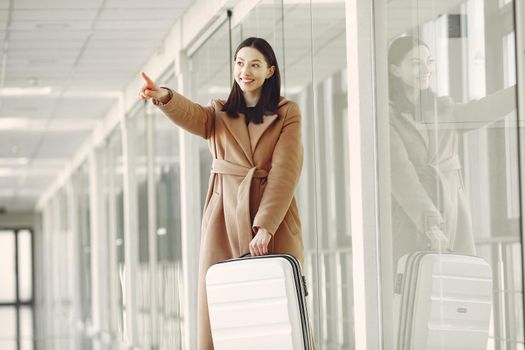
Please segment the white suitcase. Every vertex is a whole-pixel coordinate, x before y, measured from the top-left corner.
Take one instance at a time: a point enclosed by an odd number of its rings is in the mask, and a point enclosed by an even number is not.
[[[490,265],[480,257],[425,251],[419,251],[404,256],[399,259],[394,299],[397,310],[397,350],[451,350],[486,349],[492,305],[492,273]]]
[[[208,305],[213,341],[215,350],[308,350],[312,349],[306,302],[306,283],[298,261],[290,255],[282,254],[249,257],[227,260],[211,266],[207,271],[206,282]]]

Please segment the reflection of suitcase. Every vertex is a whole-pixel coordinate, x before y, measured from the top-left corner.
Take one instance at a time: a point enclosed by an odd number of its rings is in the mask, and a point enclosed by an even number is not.
[[[412,253],[399,258],[395,295],[398,336],[397,350],[423,350],[428,349],[451,350],[486,349],[487,344],[492,302],[492,273],[489,264],[479,257],[422,251]]]
[[[227,260],[209,267],[206,277],[207,298],[214,346],[215,350],[270,350],[298,350],[311,349],[309,323],[306,305],[306,284],[301,272],[300,265],[293,256],[281,254]]]

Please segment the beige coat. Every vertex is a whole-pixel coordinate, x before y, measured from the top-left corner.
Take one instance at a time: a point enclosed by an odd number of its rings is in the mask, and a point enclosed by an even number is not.
[[[303,264],[303,242],[298,210],[294,193],[301,172],[303,161],[303,150],[301,138],[301,116],[297,104],[281,97],[277,115],[265,116],[262,124],[246,124],[242,114],[237,118],[232,118],[222,111],[223,102],[214,99],[207,107],[194,103],[175,92],[173,97],[166,105],[157,105],[174,123],[186,130],[208,140],[213,161],[202,221],[199,271],[198,350],[213,350],[209,321],[204,279],[207,269],[213,264],[222,260],[237,257],[249,252],[249,243],[259,227],[267,229],[273,236],[268,247],[272,253],[287,253],[293,255]]]
[[[391,169],[392,211],[392,229],[395,261],[404,254],[413,251],[427,249],[429,241],[424,233],[432,226],[440,227],[449,240],[448,250],[465,254],[475,254],[475,250],[470,208],[462,176],[461,164],[458,151],[460,133],[478,128],[504,117],[516,108],[515,87],[510,87],[479,100],[474,100],[465,104],[455,103],[447,97],[437,98],[437,108],[435,112],[422,115],[419,121],[413,114],[397,112],[395,104],[390,107],[390,147]]]

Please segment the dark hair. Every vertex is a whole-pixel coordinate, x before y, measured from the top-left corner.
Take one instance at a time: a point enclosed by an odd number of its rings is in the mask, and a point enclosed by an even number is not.
[[[423,46],[430,50],[429,46],[425,43],[417,38],[412,36],[405,36],[403,37],[399,37],[392,42],[388,51],[388,70],[389,96],[390,102],[394,104],[397,109],[402,112],[413,112],[414,106],[408,99],[404,91],[403,87],[405,84],[401,79],[393,75],[390,70],[390,64],[399,65],[410,51],[416,47]],[[421,105],[423,105],[425,109],[433,108],[435,96],[431,89],[429,88],[421,91]]]
[[[250,37],[241,42],[237,48],[233,59],[236,60],[239,50],[245,47],[251,47],[257,49],[264,57],[268,67],[275,66],[273,75],[263,83],[260,99],[254,109],[252,121],[257,124],[262,123],[264,115],[269,115],[277,113],[280,95],[280,90],[281,78],[275,54],[270,44],[265,39],[254,37]],[[245,111],[246,106],[242,90],[234,79],[233,85],[228,98],[222,110],[226,112],[231,118],[237,118],[239,112]]]

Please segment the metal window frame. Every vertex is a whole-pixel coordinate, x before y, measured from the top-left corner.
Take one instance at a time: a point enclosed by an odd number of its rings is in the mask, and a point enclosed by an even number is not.
[[[520,191],[519,202],[521,220],[520,221],[520,233],[521,249],[522,291],[525,291],[525,168],[525,107],[525,74],[525,24],[520,19],[525,19],[525,4],[521,1],[513,1],[514,10],[515,40],[516,49],[515,50],[516,55],[517,95],[518,134],[517,136],[518,144],[518,178]],[[522,293],[523,299],[522,305],[525,305],[525,293]]]

